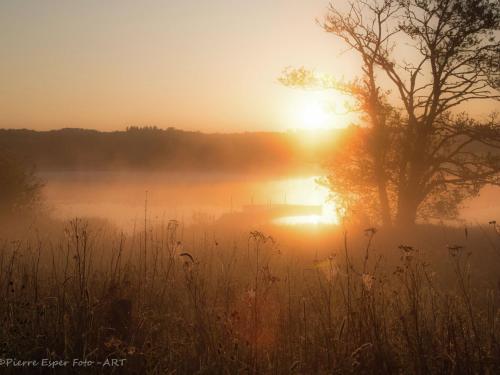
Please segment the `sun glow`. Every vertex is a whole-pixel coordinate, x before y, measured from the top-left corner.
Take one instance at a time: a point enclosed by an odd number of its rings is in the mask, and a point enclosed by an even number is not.
[[[308,178],[301,178],[291,179],[286,183],[277,187],[287,192],[287,203],[296,204],[312,205],[321,206],[321,213],[317,214],[290,216],[285,216],[277,218],[272,222],[278,225],[336,225],[340,223],[336,202],[329,199],[330,195],[328,188],[317,183],[317,177],[310,177]]]
[[[318,129],[325,128],[331,115],[326,111],[326,107],[319,102],[315,101],[306,104],[302,109],[301,120],[305,127],[309,129]]]
[[[332,202],[328,202],[322,205],[322,211],[321,215],[308,215],[288,216],[279,218],[273,221],[275,224],[282,225],[335,225],[339,224],[339,220],[336,214],[336,207]]]
[[[324,130],[336,128],[343,128],[353,121],[352,115],[346,108],[346,102],[349,99],[337,92],[331,91],[318,91],[316,92],[306,91],[301,93],[297,97],[291,117],[295,128],[305,130]]]

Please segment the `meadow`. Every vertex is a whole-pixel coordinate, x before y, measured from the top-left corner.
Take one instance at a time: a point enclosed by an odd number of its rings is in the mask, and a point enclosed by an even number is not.
[[[0,374],[166,374],[441,375],[500,375],[500,0],[130,1],[54,1],[0,1],[0,268]]]
[[[127,233],[101,221],[75,219],[64,223],[56,221],[16,232],[8,229],[1,237],[0,248],[0,336],[1,358],[93,361],[94,365],[85,367],[3,367],[3,373],[225,374],[495,374],[500,372],[499,320],[500,284],[498,273],[500,261],[500,234],[496,222],[472,227],[416,226],[410,229],[381,229],[350,226],[299,228],[264,226],[254,229],[235,229],[206,224],[187,226],[178,221],[146,221]],[[122,367],[96,365],[110,359],[125,359]]]

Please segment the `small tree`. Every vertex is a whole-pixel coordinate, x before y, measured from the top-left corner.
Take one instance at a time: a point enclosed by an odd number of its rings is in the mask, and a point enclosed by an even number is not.
[[[21,163],[3,153],[0,156],[0,214],[6,215],[25,212],[34,209],[40,201],[40,195],[43,185],[35,175],[34,170],[27,168]]]

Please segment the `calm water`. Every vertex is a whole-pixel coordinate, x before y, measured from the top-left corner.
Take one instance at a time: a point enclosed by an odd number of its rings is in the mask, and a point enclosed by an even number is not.
[[[261,177],[242,175],[214,174],[185,174],[142,172],[61,172],[56,173],[43,173],[42,177],[46,183],[45,196],[55,215],[61,218],[84,217],[100,217],[108,219],[121,226],[129,227],[144,219],[146,206],[148,218],[155,220],[177,219],[189,223],[201,221],[213,221],[225,213],[239,211],[245,205],[299,204],[304,205],[323,205],[323,214],[304,217],[296,216],[281,218],[278,222],[282,224],[293,224],[308,223],[312,224],[336,222],[334,202],[327,203],[328,190],[316,183],[316,176],[286,178],[282,177]],[[466,203],[461,215],[468,222],[483,222],[500,218],[500,187],[489,187],[484,189],[480,197]]]

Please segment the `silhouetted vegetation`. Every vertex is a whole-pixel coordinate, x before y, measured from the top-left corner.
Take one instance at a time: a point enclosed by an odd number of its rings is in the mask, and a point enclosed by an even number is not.
[[[417,217],[439,216],[454,216],[458,205],[466,198],[473,196],[486,184],[500,184],[500,126],[495,116],[489,121],[476,121],[464,114],[458,115],[450,112],[464,102],[500,99],[498,84],[500,73],[498,58],[500,47],[497,31],[500,27],[500,1],[472,0],[421,1],[417,0],[355,0],[348,3],[346,11],[332,2],[322,23],[323,29],[342,41],[362,59],[361,79],[345,82],[319,75],[305,69],[288,70],[280,81],[291,86],[311,86],[341,91],[353,97],[357,103],[352,110],[364,113],[369,126],[366,141],[352,146],[357,151],[345,155],[346,150],[339,150],[347,157],[344,162],[338,157],[331,165],[332,175],[329,179],[333,190],[342,193],[349,189],[362,201],[376,202],[374,213],[385,225],[414,223]],[[470,146],[482,143],[488,147],[488,152],[471,152]],[[401,43],[411,48],[407,59],[402,59]],[[390,86],[381,84],[384,79]],[[353,175],[352,170],[361,172]]]
[[[498,269],[500,237],[494,224],[467,230],[429,227],[405,233],[394,232],[348,228],[354,235],[343,238],[340,230],[320,249],[308,232],[280,231],[278,238],[256,231],[236,236],[208,226],[193,231],[176,221],[147,225],[140,231],[130,234],[116,233],[104,226],[73,219],[63,231],[54,231],[52,235],[25,236],[22,241],[1,240],[0,245],[0,343],[1,357],[22,360],[70,360],[74,358],[103,363],[108,358],[125,359],[124,366],[114,369],[121,374],[238,374],[495,374],[500,370]],[[107,373],[111,369],[94,364],[88,368],[66,367],[68,373]],[[45,373],[46,368],[2,368],[4,374]]]
[[[173,128],[161,129],[154,127],[129,127],[126,131],[104,132],[81,129],[66,129],[50,131],[16,130],[0,129],[0,147],[7,149],[13,154],[34,164],[41,170],[98,170],[123,169],[233,172],[237,173],[250,171],[267,173],[308,172],[312,169],[311,165],[318,164],[335,142],[337,135],[335,131],[326,133],[314,142],[314,147],[303,143],[300,134],[286,133],[207,134],[196,132],[181,131]]]
[[[35,208],[40,202],[40,195],[43,184],[35,174],[34,169],[27,166],[6,152],[0,152],[0,216],[4,216],[24,214],[28,213]]]
[[[449,374],[500,374],[500,227],[493,216],[489,223],[458,227],[415,225],[417,218],[454,218],[460,204],[488,184],[500,184],[500,127],[497,116],[478,120],[451,110],[470,100],[499,99],[500,0],[351,0],[344,12],[332,2],[321,27],[341,40],[362,59],[361,77],[347,83],[304,69],[288,69],[280,80],[285,86],[334,89],[352,97],[351,110],[363,114],[363,123],[328,132],[215,134],[132,126],[123,131],[105,132],[82,129],[44,131],[0,129],[0,370],[1,374],[103,373],[132,374],[354,374],[404,375]],[[243,185],[250,186],[249,174],[291,175],[297,173],[317,174],[319,164],[327,167],[328,175],[323,181],[336,197],[332,205],[288,204],[285,190],[282,204],[253,204],[233,211],[233,188],[223,184],[205,194],[228,202],[230,209],[217,220],[201,212],[193,212],[193,221],[165,220],[166,213],[151,215],[152,202],[165,201],[175,207],[181,199],[165,190],[156,201],[143,188],[145,173],[120,173],[125,179],[103,178],[100,185],[114,184],[113,199],[96,197],[97,206],[107,200],[120,216],[122,202],[138,196],[144,204],[129,233],[98,218],[61,221],[47,215],[27,223],[13,220],[19,213],[31,217],[39,203],[42,185],[31,166],[63,176],[65,171],[89,171],[74,181],[73,191],[62,182],[54,195],[65,195],[83,206],[93,204],[89,198],[97,194],[93,171],[171,171],[240,174]],[[333,220],[280,226],[273,218],[316,218],[337,209],[341,214]],[[195,177],[178,184],[189,201],[206,191],[191,189],[202,173],[192,173]],[[150,173],[149,186],[174,185],[171,173]],[[394,53],[402,42],[414,47],[414,61],[406,62]],[[26,361],[22,366],[6,365],[8,360]],[[57,370],[42,365],[42,360],[55,362]],[[105,365],[112,359],[120,361],[119,368]],[[393,90],[389,93],[381,82],[382,76]],[[138,183],[126,190],[124,179]]]

